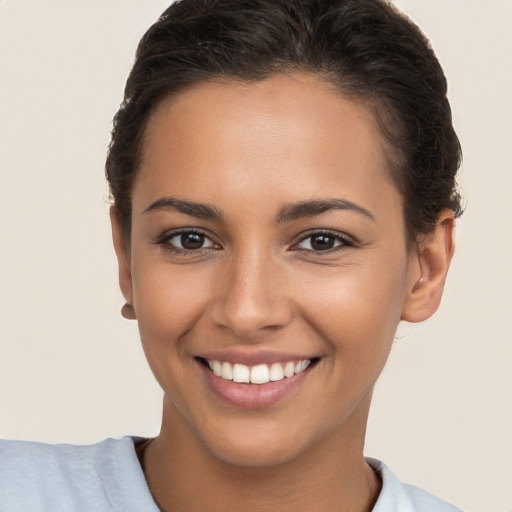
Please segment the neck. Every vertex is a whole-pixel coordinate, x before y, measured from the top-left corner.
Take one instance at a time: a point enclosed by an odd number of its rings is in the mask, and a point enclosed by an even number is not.
[[[342,510],[348,512],[370,512],[380,492],[380,481],[363,459],[364,432],[366,425],[366,413],[362,414],[364,424],[338,430],[329,434],[319,443],[287,461],[269,466],[243,466],[230,464],[213,455],[184,424],[179,414],[164,406],[164,419],[160,435],[148,445],[144,458],[144,467],[149,486],[158,505],[163,512],[189,512],[193,511],[228,512],[242,509],[248,512],[268,510],[293,511]]]

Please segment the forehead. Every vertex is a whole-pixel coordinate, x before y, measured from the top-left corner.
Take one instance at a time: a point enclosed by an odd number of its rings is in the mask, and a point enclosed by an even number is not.
[[[350,190],[354,201],[366,201],[363,196],[382,183],[392,187],[385,156],[385,144],[371,111],[360,102],[349,100],[327,83],[314,76],[301,75],[281,75],[255,82],[218,81],[200,84],[162,101],[150,118],[145,135],[142,163],[136,183],[146,196],[193,192],[206,201],[211,192],[224,191],[228,194],[271,194],[273,190],[281,190],[282,180],[287,181],[287,201],[302,200],[308,190],[315,196],[331,196],[334,187]],[[157,190],[164,185],[169,190]]]

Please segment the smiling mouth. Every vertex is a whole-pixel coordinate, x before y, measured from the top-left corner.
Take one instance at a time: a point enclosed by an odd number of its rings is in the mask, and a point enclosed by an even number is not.
[[[283,380],[297,375],[318,362],[320,358],[316,358],[293,361],[257,364],[252,366],[239,363],[231,363],[226,361],[212,360],[199,357],[198,360],[207,368],[219,378],[237,383],[260,385]]]

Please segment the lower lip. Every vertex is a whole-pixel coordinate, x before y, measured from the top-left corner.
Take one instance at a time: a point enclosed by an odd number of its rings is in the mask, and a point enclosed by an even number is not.
[[[213,392],[226,403],[233,406],[245,409],[258,409],[272,406],[295,392],[304,380],[311,369],[311,365],[299,374],[277,381],[270,381],[265,384],[253,384],[239,383],[221,378],[208,369],[203,364],[198,363],[202,371],[208,385]]]

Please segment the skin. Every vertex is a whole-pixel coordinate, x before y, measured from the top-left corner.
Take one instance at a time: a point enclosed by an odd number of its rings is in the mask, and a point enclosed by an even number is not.
[[[165,394],[162,431],[144,453],[146,478],[160,509],[178,511],[340,510],[361,512],[371,510],[380,490],[380,482],[363,458],[364,436],[373,387],[387,359],[399,320],[420,321],[430,317],[438,306],[453,250],[453,214],[444,211],[434,232],[420,238],[417,249],[407,249],[401,197],[389,177],[385,144],[369,110],[347,99],[312,75],[278,76],[251,84],[228,81],[202,84],[163,101],[151,116],[146,133],[143,159],[133,190],[133,213],[130,249],[125,248],[116,208],[111,213],[115,248],[119,262],[121,289],[137,320],[146,357]],[[291,394],[270,407],[247,410],[224,403],[208,386],[196,356],[211,350],[235,349],[247,353],[270,350],[321,358]],[[360,208],[331,208],[319,213],[278,219],[286,205],[333,198],[348,201]],[[212,207],[223,218],[203,218],[169,207],[149,207],[167,196]],[[207,235],[200,249],[177,252],[181,239],[173,230],[194,227]],[[311,244],[311,233],[330,232],[332,248],[323,252]]]

